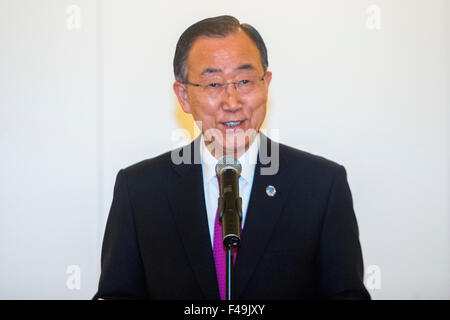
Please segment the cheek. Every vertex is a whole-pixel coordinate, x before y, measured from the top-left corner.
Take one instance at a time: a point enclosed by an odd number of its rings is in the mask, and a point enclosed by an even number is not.
[[[215,115],[216,105],[215,101],[211,99],[194,95],[193,94],[190,98],[190,102],[192,110],[192,114],[193,114],[195,120],[200,120],[207,121],[207,119],[212,117]]]
[[[245,104],[247,107],[246,109],[248,113],[248,115],[252,120],[252,122],[261,122],[264,120],[259,118],[264,118],[266,112],[267,96],[266,94],[259,94],[248,98]]]

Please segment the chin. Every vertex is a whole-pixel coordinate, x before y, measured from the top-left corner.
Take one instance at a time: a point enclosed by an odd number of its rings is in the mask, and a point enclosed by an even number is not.
[[[246,131],[243,129],[225,130],[215,131],[217,128],[214,129],[209,131],[207,137],[213,137],[211,142],[210,149],[215,150],[214,154],[218,155],[218,158],[222,156],[227,155],[236,157],[240,157],[248,148],[250,144],[250,140],[252,142],[258,131],[255,129],[249,129]]]

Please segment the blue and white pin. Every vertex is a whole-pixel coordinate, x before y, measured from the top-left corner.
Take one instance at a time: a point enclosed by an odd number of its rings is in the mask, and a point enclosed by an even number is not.
[[[270,197],[274,197],[276,193],[276,188],[272,185],[268,185],[266,188],[266,194]]]

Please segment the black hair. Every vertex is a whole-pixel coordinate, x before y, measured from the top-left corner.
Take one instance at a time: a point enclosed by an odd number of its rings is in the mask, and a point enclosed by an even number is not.
[[[225,37],[239,30],[244,31],[254,42],[259,51],[264,72],[267,72],[268,63],[267,50],[264,42],[260,34],[253,26],[244,23],[242,24],[235,17],[227,15],[209,18],[208,18],[195,23],[185,30],[180,37],[177,43],[173,63],[175,78],[178,81],[185,83],[187,80],[188,75],[187,60],[190,49],[197,38],[202,36],[211,37]]]

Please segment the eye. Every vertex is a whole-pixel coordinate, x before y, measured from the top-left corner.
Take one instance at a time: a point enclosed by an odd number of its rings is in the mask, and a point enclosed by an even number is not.
[[[239,80],[239,85],[245,85],[250,83],[252,81],[248,80],[241,80],[240,82]]]
[[[214,88],[218,88],[221,87],[221,84],[219,83],[211,83],[207,86]]]

